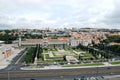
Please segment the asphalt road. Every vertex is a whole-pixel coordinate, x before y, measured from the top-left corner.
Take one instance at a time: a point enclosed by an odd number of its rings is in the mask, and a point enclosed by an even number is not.
[[[78,76],[51,76],[53,77],[49,76],[45,76],[47,77],[27,77],[17,78],[13,78],[9,77],[9,79],[7,78],[1,78],[0,80],[33,80],[31,79],[36,80],[74,80],[75,77],[80,77]]]
[[[71,76],[84,75],[101,75],[99,76],[108,74],[111,75],[116,74],[120,74],[120,67],[118,66],[114,67],[110,67],[110,69],[106,68],[107,67],[98,68],[98,74],[97,73],[97,72],[96,68],[86,68],[72,69],[68,69],[62,70],[64,69],[60,70],[39,70],[35,71],[37,70],[29,71],[11,71],[7,72],[9,71],[1,72],[0,73],[0,80],[3,79],[9,78],[8,77],[9,74],[10,78],[24,78],[28,77],[26,78],[34,77],[32,78],[37,77],[45,77],[43,78],[52,77],[56,76],[54,77],[63,76],[68,76],[66,77]]]

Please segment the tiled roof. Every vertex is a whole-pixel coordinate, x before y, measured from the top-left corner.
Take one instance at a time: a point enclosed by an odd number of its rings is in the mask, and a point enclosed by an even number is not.
[[[65,42],[69,41],[69,38],[64,38],[66,37],[62,38],[64,37],[56,39],[45,38],[43,39],[28,39],[20,42],[25,43],[34,43],[47,41],[48,42]]]
[[[25,43],[23,42],[28,43],[26,42],[30,43],[41,42],[41,39],[28,39],[20,42]]]

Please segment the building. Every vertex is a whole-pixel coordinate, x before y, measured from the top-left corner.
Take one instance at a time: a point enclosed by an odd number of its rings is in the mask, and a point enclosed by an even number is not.
[[[84,46],[89,46],[87,45],[92,44],[92,37],[85,35],[84,35],[76,32],[72,33],[71,37],[72,36],[70,39],[70,43],[71,47],[75,47],[79,45],[80,44]]]
[[[0,41],[0,44],[4,44],[6,42],[4,41]]]
[[[80,62],[73,56],[66,56],[66,61],[69,62]]]
[[[65,37],[60,37],[56,39],[52,39],[48,37],[49,38],[39,39],[28,39],[21,41],[21,45],[24,46],[36,46],[34,45],[39,44],[43,47],[54,48],[58,47],[60,48],[64,48],[68,46],[69,46],[69,38]]]
[[[0,60],[6,59],[6,58],[10,57],[13,53],[14,48],[10,47],[12,46],[5,45],[1,45],[0,48]]]
[[[84,46],[89,46],[87,45],[92,44],[92,38],[88,36],[82,34],[76,33],[72,33],[71,37],[64,37],[60,36],[56,38],[48,37],[46,37],[42,39],[30,39],[22,40],[22,42],[20,36],[19,39],[19,43],[18,41],[19,46],[36,46],[34,45],[39,44],[43,47],[54,48],[59,47],[60,48],[71,47],[75,47],[79,45],[80,44]]]

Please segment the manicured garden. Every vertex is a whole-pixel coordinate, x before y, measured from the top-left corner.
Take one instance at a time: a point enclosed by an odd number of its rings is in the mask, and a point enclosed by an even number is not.
[[[47,60],[49,63],[49,59],[51,63],[51,61],[55,62],[60,61],[60,62],[64,61],[65,63],[65,58],[64,60],[65,56],[72,56],[79,60],[79,61],[92,60],[96,60],[96,59],[92,54],[87,52],[80,49],[74,49],[70,48],[60,49],[58,48],[54,49],[46,49],[48,48],[44,49],[43,50],[42,56],[43,54],[45,59],[42,60]]]
[[[51,49],[47,48],[43,48],[38,45],[35,46],[37,47],[33,47],[29,48],[27,53],[25,57],[26,64],[27,63],[34,63],[35,58],[37,55],[37,61],[38,65],[40,63],[56,63],[63,62],[67,62],[66,57],[67,56],[72,56],[77,59],[77,60],[81,62],[82,61],[86,61],[97,60],[94,56],[93,54],[89,53],[87,52],[89,51],[84,51],[80,49],[67,48],[63,49],[59,48],[55,48]],[[83,64],[85,65],[81,64],[79,65],[73,65],[74,66],[93,66],[97,64]],[[110,64],[114,64],[116,63],[112,63]],[[71,65],[69,65],[69,66],[73,66]]]

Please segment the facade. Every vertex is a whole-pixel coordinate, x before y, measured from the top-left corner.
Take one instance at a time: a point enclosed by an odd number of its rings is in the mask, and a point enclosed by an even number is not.
[[[70,43],[71,47],[75,47],[79,45],[80,44],[84,46],[89,46],[87,45],[92,44],[92,40],[90,39],[73,39],[69,41],[71,42]]]
[[[94,42],[96,44],[100,43],[100,39],[101,40],[106,38],[104,37],[110,33],[102,31],[97,31],[97,29],[84,29],[80,31],[78,31],[76,32],[68,29],[67,31],[67,29],[63,30],[55,30],[45,29],[47,30],[36,31],[38,30],[32,31],[29,32],[32,34],[38,34],[43,35],[43,39],[27,39],[23,41],[21,41],[20,37],[18,42],[19,46],[36,46],[34,45],[39,44],[44,47],[66,47],[64,46],[74,47],[78,46],[80,44],[84,46],[87,46],[93,43]],[[24,34],[24,32],[20,33],[23,34]],[[28,31],[27,32],[28,34]]]
[[[60,48],[64,48],[68,46],[69,46],[69,39],[67,38],[63,38],[53,39],[49,38],[45,38],[43,39],[29,39],[22,41],[21,40],[21,45],[24,46],[36,46],[34,45],[39,44],[43,47],[54,48],[59,47]]]
[[[41,46],[46,47],[52,48],[55,47],[53,48],[57,47],[61,47],[63,48],[67,46],[71,47],[75,47],[79,45],[80,44],[84,46],[87,46],[93,43],[94,42],[96,44],[100,43],[100,40],[108,33],[100,32],[90,32],[92,31],[84,32],[68,32],[68,33],[70,34],[67,34],[71,36],[66,36],[65,38],[64,34],[67,33],[67,32],[60,32],[60,33],[56,31],[57,32],[44,32],[44,35],[49,36],[44,38],[43,36],[43,39],[28,39],[21,41],[20,37],[19,40],[19,46],[35,46],[36,44],[40,44]],[[58,36],[54,38],[53,37],[53,36]]]
[[[71,34],[72,38],[71,36],[70,41],[71,47],[75,47],[79,45],[80,44],[84,46],[89,46],[87,45],[92,44],[92,37],[88,36],[89,35],[85,35],[75,32]]]
[[[21,41],[20,37],[19,39],[19,43],[18,41],[20,47],[21,46],[36,46],[34,45],[39,44],[43,47],[54,48],[59,47],[60,48],[71,47],[75,47],[79,45],[80,44],[84,46],[87,46],[92,43],[92,39],[89,37],[84,36],[84,35],[79,34],[76,34],[72,35],[72,37],[59,37],[56,39],[52,39],[51,37],[47,37],[42,39],[28,39]]]

